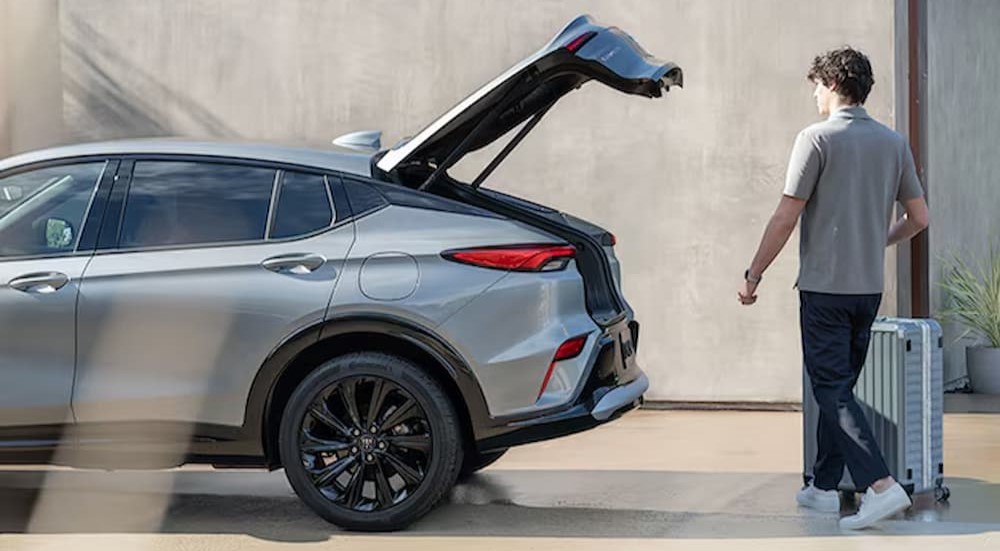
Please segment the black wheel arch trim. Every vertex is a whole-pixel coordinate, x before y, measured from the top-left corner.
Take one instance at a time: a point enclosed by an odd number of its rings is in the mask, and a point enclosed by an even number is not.
[[[483,392],[474,374],[460,353],[429,329],[409,320],[396,316],[380,313],[339,315],[303,329],[287,339],[272,351],[259,370],[253,382],[248,398],[242,431],[244,437],[238,453],[263,456],[270,467],[277,456],[269,434],[269,421],[274,413],[272,402],[278,382],[301,354],[314,345],[342,335],[359,334],[378,334],[398,339],[416,347],[440,364],[459,393],[463,403],[455,405],[465,408],[475,441],[493,436],[495,432]]]

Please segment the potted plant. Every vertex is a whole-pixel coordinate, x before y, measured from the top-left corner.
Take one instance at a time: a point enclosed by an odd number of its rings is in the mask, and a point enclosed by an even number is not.
[[[974,267],[955,257],[951,262],[941,287],[947,294],[946,306],[942,312],[945,318],[959,323],[967,328],[962,337],[972,334],[982,339],[983,345],[967,347],[967,369],[970,385],[974,392],[986,394],[1000,394],[1000,248],[992,246],[989,255],[979,260]]]

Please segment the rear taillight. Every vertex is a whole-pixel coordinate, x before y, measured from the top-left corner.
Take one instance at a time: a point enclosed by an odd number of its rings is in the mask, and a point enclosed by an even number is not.
[[[617,239],[614,234],[607,232],[602,237],[602,245],[607,246],[613,247],[617,245]]]
[[[484,268],[526,272],[549,272],[565,269],[568,264],[575,256],[576,249],[569,245],[518,245],[510,246],[477,248],[453,251],[448,251],[441,254],[444,258],[452,261]]]
[[[580,355],[587,340],[587,336],[583,335],[567,340],[558,348],[542,382],[536,401],[543,395],[549,383],[555,367],[558,362],[574,358]]]
[[[566,47],[569,52],[574,53],[579,50],[582,46],[597,34],[594,30],[583,34],[572,40]]]

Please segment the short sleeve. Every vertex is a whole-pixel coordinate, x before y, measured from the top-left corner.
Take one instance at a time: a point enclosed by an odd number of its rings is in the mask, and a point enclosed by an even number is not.
[[[902,157],[902,169],[900,172],[900,180],[896,198],[898,202],[903,202],[923,196],[923,189],[916,173],[916,169],[911,150],[904,142],[904,151]]]
[[[784,194],[796,198],[807,200],[811,197],[819,179],[822,165],[822,157],[818,146],[812,136],[804,130],[798,134],[791,153],[786,176]]]

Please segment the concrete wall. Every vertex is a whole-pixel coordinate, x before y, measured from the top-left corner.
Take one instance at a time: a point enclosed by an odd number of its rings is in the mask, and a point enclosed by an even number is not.
[[[989,241],[1000,244],[1000,110],[997,104],[996,83],[1000,82],[1000,63],[997,58],[1000,47],[1000,3],[993,0],[929,0],[927,45],[928,53],[928,145],[927,180],[932,218],[929,239],[931,262],[932,305],[936,311],[946,298],[937,286],[945,270],[940,259],[956,254],[970,261],[981,260],[989,248]],[[963,329],[948,325],[946,329],[946,381],[960,382],[965,375],[965,346],[975,344],[975,340],[955,341]]]
[[[610,228],[619,237],[626,291],[644,326],[640,357],[652,380],[651,399],[797,401],[800,396],[800,353],[798,344],[795,241],[767,275],[758,306],[743,309],[736,301],[736,290],[768,217],[780,195],[788,152],[797,131],[817,118],[804,75],[814,54],[848,42],[869,52],[878,82],[868,104],[873,116],[892,125],[894,97],[893,0],[846,0],[838,3],[796,0],[531,1],[360,1],[109,0],[101,2],[60,1],[61,77],[66,140],[173,134],[305,142],[322,146],[340,133],[367,128],[384,129],[387,144],[415,131],[480,85],[543,44],[574,15],[586,12],[626,29],[649,50],[685,67],[687,86],[659,102],[623,96],[592,83],[563,100],[491,179],[488,185],[559,207]]]
[[[0,0],[0,83],[0,154],[42,147],[63,141],[62,93],[60,60],[61,45],[58,0]]]
[[[0,0],[0,156],[7,156],[11,150],[11,144],[9,126],[9,109],[11,102],[8,98],[10,77],[8,69],[8,42],[10,19],[8,12],[8,0]]]

